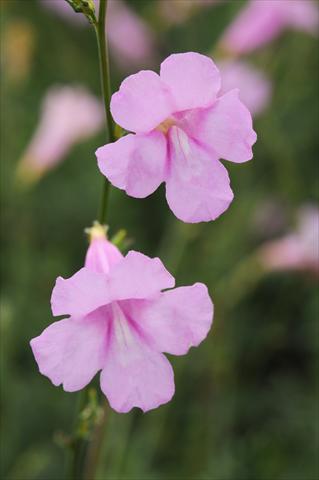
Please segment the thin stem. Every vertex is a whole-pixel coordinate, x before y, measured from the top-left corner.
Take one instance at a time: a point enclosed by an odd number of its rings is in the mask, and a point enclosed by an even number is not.
[[[100,0],[99,15],[97,24],[94,26],[96,34],[98,48],[101,84],[103,98],[105,111],[108,134],[108,140],[111,142],[115,141],[115,125],[112,118],[109,106],[111,97],[111,90],[110,75],[107,37],[105,29],[107,6],[107,0]],[[107,212],[109,200],[110,184],[106,178],[103,181],[103,189],[99,211],[98,219],[101,224],[105,224],[107,216]]]
[[[72,443],[69,450],[69,457],[67,467],[67,471],[66,480],[79,480],[81,477],[84,455],[85,457],[85,450],[87,445],[87,441],[83,438],[78,436],[78,427],[79,417],[82,411],[86,404],[87,398],[87,387],[79,393],[76,409],[76,412],[73,429],[74,435],[74,439],[72,439]]]
[[[101,424],[97,425],[94,432],[92,441],[89,441],[81,436],[78,431],[79,419],[81,413],[86,406],[88,399],[88,386],[79,394],[78,407],[75,418],[74,431],[74,437],[70,449],[70,458],[67,470],[67,476],[66,480],[80,480],[89,476],[89,480],[94,480],[94,476],[97,468],[103,437],[103,433],[107,416],[106,413],[106,405],[103,410],[104,414]],[[113,121],[109,107],[111,95],[111,90],[107,41],[105,28],[107,5],[107,0],[100,0],[99,14],[97,22],[93,24],[96,35],[98,48],[101,85],[105,111],[108,136],[110,142],[115,141],[115,125]],[[106,178],[104,181],[99,211],[98,219],[101,224],[105,224],[107,215],[110,184]]]
[[[103,445],[108,414],[109,409],[107,401],[104,401],[102,408],[102,418],[95,430],[94,435],[89,447],[85,464],[84,471],[84,480],[94,480],[96,476],[99,460]]]

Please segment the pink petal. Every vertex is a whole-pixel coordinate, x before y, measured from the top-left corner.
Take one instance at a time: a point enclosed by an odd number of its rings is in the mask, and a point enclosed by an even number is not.
[[[133,407],[139,407],[145,412],[168,402],[172,397],[174,393],[174,374],[171,365],[164,355],[153,350],[148,346],[130,325],[123,323],[114,325],[112,339],[110,343],[105,364],[101,374],[101,388],[108,399],[110,404],[113,409],[121,413],[129,412]]]
[[[172,127],[169,132],[171,169],[166,184],[166,198],[171,209],[177,217],[185,222],[193,223],[214,220],[228,208],[233,198],[233,194],[229,184],[229,177],[226,169],[214,156],[188,137],[182,130],[176,127]]]
[[[166,154],[166,141],[164,135],[156,130],[146,135],[136,135],[130,134],[123,137],[114,143],[111,143],[99,148],[96,153],[100,170],[114,186],[126,191],[128,195],[139,198],[146,197],[155,191],[165,178]]]
[[[107,275],[93,271],[87,268],[81,268],[78,272],[68,279],[63,279],[62,277],[58,277],[52,293],[51,302],[52,311],[54,316],[63,315],[83,316],[91,312],[101,306],[108,304],[110,301],[109,290],[107,280]]]
[[[87,385],[98,371],[104,366],[107,341],[106,315],[101,315],[101,311],[97,311],[90,315],[81,319],[70,318],[55,322],[45,329],[41,335],[31,340],[30,344],[41,373],[49,378],[55,386],[62,384],[65,391],[76,391],[81,389]]]
[[[167,271],[159,258],[150,258],[139,252],[134,251],[130,251],[121,262],[114,266],[110,274],[109,287],[110,296],[115,300],[121,300],[133,298],[139,298],[144,299],[156,295],[163,289],[174,287],[175,281],[171,274]]]
[[[220,88],[220,75],[218,70],[214,63],[209,57],[193,52],[175,54],[171,55],[161,64],[160,77],[169,87],[175,101],[177,107],[176,111],[209,106],[213,103]]]
[[[173,113],[174,105],[167,87],[156,73],[152,71],[145,70],[128,77],[122,82],[119,91],[113,94],[111,101],[111,112],[115,122],[125,129],[131,131],[138,133],[148,133]]]
[[[212,149],[219,157],[233,162],[240,163],[250,160],[253,158],[252,145],[256,142],[257,136],[252,127],[252,118],[246,106],[242,103],[238,97],[239,90],[235,89],[220,97],[214,105],[205,111],[199,111],[197,120],[193,120],[192,130],[191,134],[201,143],[206,147]]]
[[[178,288],[162,293],[157,300],[134,300],[130,301],[127,309],[129,315],[133,318],[149,340],[154,348],[161,352],[166,352],[175,355],[181,355],[186,354],[191,346],[197,346],[205,339],[212,325],[213,311],[213,305],[206,286],[200,283],[197,283],[192,286]]]

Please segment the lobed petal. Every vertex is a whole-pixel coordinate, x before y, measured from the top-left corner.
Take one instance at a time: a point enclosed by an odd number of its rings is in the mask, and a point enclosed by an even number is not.
[[[130,301],[127,310],[129,314],[136,322],[153,346],[157,351],[164,352],[175,355],[182,355],[187,353],[190,347],[199,345],[206,337],[212,325],[213,313],[213,305],[206,286],[200,283],[196,283],[193,286],[181,287],[162,293],[157,299],[137,301],[137,300]]]
[[[239,91],[235,89],[218,98],[214,106],[204,111],[196,111],[197,118],[193,118],[191,128],[190,134],[204,146],[213,151],[221,158],[237,163],[245,162],[252,159],[253,156],[252,147],[256,141],[257,137],[252,125],[252,118],[250,112],[238,97]]]
[[[105,364],[101,374],[101,388],[108,399],[112,408],[118,412],[123,413],[130,411],[133,407],[137,407],[141,409],[145,412],[168,402],[174,394],[174,375],[173,370],[169,362],[164,355],[151,349],[142,339],[134,329],[127,324],[117,325],[115,324]]]
[[[109,291],[110,295],[113,300],[123,300],[133,298],[138,298],[143,299],[151,297],[158,294],[161,290],[174,287],[175,281],[173,276],[168,272],[159,258],[150,258],[140,252],[130,251],[121,262],[114,266],[110,274],[109,283]]]
[[[208,57],[194,52],[175,54],[170,55],[161,65],[160,74],[161,79],[168,85],[174,99],[176,106],[176,111],[180,111],[194,108],[205,107],[212,105],[220,88],[221,83],[219,71],[212,60]]]
[[[136,135],[130,134],[123,137],[117,141],[99,148],[96,152],[99,169],[108,179],[113,185],[125,191],[128,195],[139,198],[143,198],[149,195],[155,191],[165,178],[166,156],[166,140],[163,134],[157,131],[154,131],[146,135]]]
[[[75,319],[74,317],[55,322],[43,331],[41,335],[31,340],[30,344],[41,373],[49,378],[55,386],[62,384],[65,391],[73,392],[84,388],[92,379],[97,372],[104,366],[107,343],[107,337],[106,316],[102,315],[101,311],[97,311],[92,314],[84,318]]]
[[[84,316],[96,309],[111,302],[109,294],[108,282],[105,274],[94,271],[84,267],[71,277],[67,279],[60,277],[57,278],[55,286],[52,291],[51,302],[52,312],[54,316],[63,315]]]
[[[148,70],[144,70],[126,78],[122,83],[119,90],[112,97],[110,107],[113,118],[124,129],[138,133],[148,133],[156,127],[174,112],[174,105],[169,90],[156,73]]]
[[[169,206],[175,215],[184,222],[194,223],[204,221],[214,220],[228,208],[233,198],[233,194],[229,184],[230,182],[227,171],[223,165],[215,158],[213,154],[207,151],[191,139],[180,129],[176,127],[172,127],[169,132],[170,158],[170,171],[166,183],[166,196]]]

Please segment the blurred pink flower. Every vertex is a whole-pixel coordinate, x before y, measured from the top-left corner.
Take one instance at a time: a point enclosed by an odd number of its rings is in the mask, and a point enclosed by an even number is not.
[[[222,83],[221,93],[226,93],[230,90],[237,88],[239,89],[239,96],[241,100],[247,107],[253,116],[260,114],[268,105],[270,101],[272,88],[270,80],[260,71],[245,62],[237,60],[226,60],[218,63],[218,67],[221,73]]]
[[[237,90],[233,90],[224,95],[218,97],[221,81],[219,72],[211,59],[196,52],[170,55],[161,65],[160,76],[154,72],[145,70],[130,76],[122,82],[120,89],[111,98],[111,111],[114,119],[121,127],[136,133],[126,135],[114,143],[108,144],[98,149],[96,153],[100,170],[113,185],[124,190],[133,197],[142,198],[154,192],[162,182],[166,182],[166,198],[171,209],[178,218],[186,222],[209,221],[216,218],[228,208],[233,198],[227,171],[218,158],[222,158],[239,163],[252,159],[252,146],[256,140],[256,135],[252,128],[251,114],[239,99]]]
[[[238,54],[248,53],[264,45],[280,34],[284,29],[289,28],[299,29],[314,34],[318,33],[319,19],[318,5],[311,0],[252,0],[240,11],[238,16],[224,33],[220,44],[228,51]]]
[[[120,0],[109,0],[108,5],[108,13],[107,30],[110,46],[111,53],[117,63],[123,68],[127,68],[145,62],[152,63],[152,57],[154,53],[154,36],[149,26],[124,2]],[[89,22],[82,14],[74,12],[71,6],[64,0],[41,0],[43,5],[49,8],[69,21],[78,25],[89,26]],[[95,0],[96,10],[98,13],[99,4],[99,0]]]
[[[158,10],[160,15],[167,24],[171,25],[176,24],[180,24],[187,20],[191,15],[201,9],[218,3],[223,0],[159,0],[158,5]]]
[[[158,258],[150,258],[138,252],[130,251],[125,257],[103,237],[93,238],[87,256],[85,266],[69,279],[58,278],[54,287],[51,300],[53,316],[67,315],[71,317],[53,323],[39,336],[31,340],[31,347],[41,373],[46,376],[57,386],[62,384],[65,391],[73,392],[84,388],[101,369],[100,381],[102,390],[108,399],[112,408],[119,412],[127,412],[134,407],[139,407],[145,412],[169,401],[174,393],[174,374],[170,364],[162,352],[178,355],[186,354],[190,347],[199,345],[209,332],[212,323],[213,307],[206,286],[200,283],[167,291],[176,282]]]
[[[104,119],[103,105],[99,100],[85,89],[79,86],[57,86],[50,89],[47,93],[43,101],[41,117],[38,126],[28,147],[18,167],[18,173],[21,180],[30,180],[35,179],[46,171],[53,168],[57,164],[61,162],[70,149],[76,142],[89,137],[97,133],[102,127]]]
[[[113,55],[114,60],[123,68],[127,68],[127,64],[131,66],[139,65],[144,63],[153,64],[153,57],[155,53],[154,36],[149,26],[131,9],[123,2],[119,0],[114,0],[109,2],[109,13],[108,34],[110,45],[110,50]]]
[[[319,209],[316,207],[304,207],[300,212],[297,230],[277,240],[269,242],[262,246],[259,252],[260,259],[267,270],[308,270],[319,274]]]

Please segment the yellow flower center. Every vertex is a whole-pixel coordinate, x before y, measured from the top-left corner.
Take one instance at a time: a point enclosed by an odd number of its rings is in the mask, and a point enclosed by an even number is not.
[[[176,124],[175,120],[174,119],[169,117],[159,124],[156,128],[156,130],[161,132],[165,135],[166,135],[168,131],[172,126]]]

